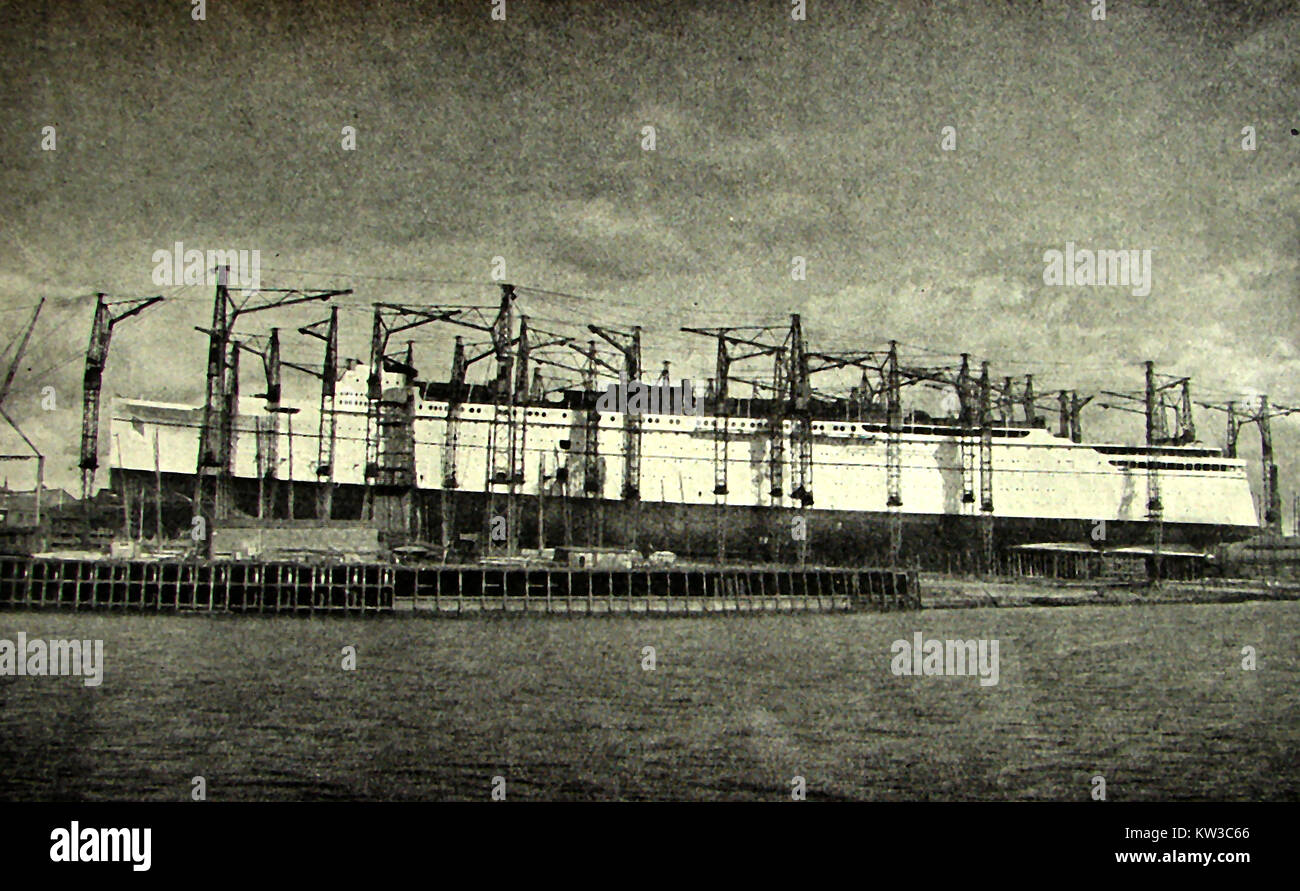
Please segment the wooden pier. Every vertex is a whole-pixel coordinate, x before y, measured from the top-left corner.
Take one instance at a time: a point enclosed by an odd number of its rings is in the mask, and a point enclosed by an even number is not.
[[[920,594],[916,571],[881,569],[756,567],[683,567],[631,569],[578,569],[542,566],[412,566],[385,564],[224,561],[201,562],[0,557],[0,607],[240,614],[378,614],[401,613],[449,616],[490,614],[601,615],[696,615],[718,613],[877,611],[920,608]]]

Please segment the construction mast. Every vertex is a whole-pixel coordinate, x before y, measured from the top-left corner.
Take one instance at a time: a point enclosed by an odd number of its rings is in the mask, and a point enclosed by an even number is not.
[[[416,481],[414,447],[414,425],[415,395],[411,389],[417,371],[411,364],[411,350],[401,359],[388,354],[389,341],[393,335],[435,322],[452,319],[462,312],[461,308],[427,307],[377,303],[374,307],[367,392],[367,421],[365,443],[365,517],[391,530],[418,536],[418,530],[413,528]],[[386,371],[402,374],[405,384],[396,398],[385,390],[383,377]]]
[[[238,303],[231,297],[228,286],[229,266],[218,268],[211,326],[209,330],[209,344],[204,403],[200,428],[194,506],[195,514],[213,520],[224,519],[229,509],[229,483],[231,476],[233,425],[232,409],[238,388],[238,351],[230,351],[230,339],[236,321],[243,315],[309,302],[321,301],[352,293],[351,289],[335,290],[261,289]],[[253,305],[254,298],[266,294],[281,294]]]
[[[980,485],[980,521],[983,567],[986,574],[996,571],[994,540],[993,466],[992,455],[992,426],[991,385],[988,361],[982,361],[979,385],[979,408],[978,417],[980,436],[979,445]]]
[[[325,343],[323,360],[319,375],[321,382],[320,411],[318,425],[318,451],[315,469],[318,485],[316,489],[316,514],[318,519],[329,520],[332,516],[332,505],[335,482],[334,466],[336,449],[337,415],[335,400],[338,377],[338,307],[332,307],[328,319],[300,328],[299,333],[321,340]]]
[[[41,298],[21,335],[3,382],[0,386],[0,415],[19,435],[31,451],[33,456],[17,455],[8,455],[0,456],[0,460],[28,460],[34,456],[37,463],[35,491],[35,524],[38,528],[41,524],[41,502],[44,485],[44,456],[3,407],[39,316],[46,298]]]
[[[641,446],[641,423],[639,413],[629,410],[624,412],[623,446],[624,460],[624,474],[622,490],[622,497],[627,505],[627,533],[625,539],[629,547],[636,548],[639,523]],[[634,326],[628,331],[621,331],[592,324],[587,328],[617,349],[622,357],[621,380],[626,381],[629,386],[641,380],[641,326]]]
[[[1263,510],[1263,527],[1266,532],[1277,534],[1281,527],[1281,497],[1272,439],[1271,419],[1300,412],[1300,408],[1272,404],[1265,393],[1259,397],[1254,406],[1235,401],[1218,404],[1198,402],[1202,407],[1225,412],[1227,417],[1224,453],[1226,457],[1237,457],[1240,428],[1247,424],[1255,424],[1260,434],[1261,456],[1261,486]]]
[[[83,381],[83,404],[79,467],[81,471],[82,499],[88,533],[90,520],[90,498],[98,463],[99,422],[103,376],[107,362],[113,329],[117,323],[141,313],[149,307],[164,300],[161,296],[114,302],[106,302],[104,293],[97,293],[95,310],[87,353]]]
[[[729,462],[730,420],[734,410],[730,389],[733,363],[769,356],[773,359],[771,385],[753,381],[756,391],[761,385],[772,392],[769,404],[767,461],[773,525],[769,537],[772,547],[773,558],[779,562],[781,543],[790,530],[783,522],[781,510],[785,496],[785,426],[795,406],[794,391],[790,384],[793,363],[791,333],[769,326],[743,326],[739,327],[704,328],[683,327],[681,331],[709,337],[716,342],[715,378],[711,387],[711,406],[714,417],[713,457],[716,533],[719,560],[726,559],[726,525],[725,508],[729,491]],[[811,500],[811,467],[805,463],[807,483],[806,494]],[[806,382],[808,353],[799,364]],[[802,530],[801,549],[806,543],[806,525]],[[745,352],[733,352],[731,347],[744,347]]]
[[[295,492],[293,484],[292,415],[299,413],[299,409],[282,405],[282,368],[287,367],[323,380],[321,370],[281,359],[279,328],[272,328],[268,336],[244,334],[242,340],[232,341],[232,367],[237,368],[236,358],[239,351],[249,352],[262,360],[267,392],[255,394],[266,401],[265,410],[271,417],[271,423],[258,427],[258,471],[259,479],[258,518],[274,517],[278,501],[280,416],[289,418],[287,450],[288,465],[286,477],[288,481],[286,515],[291,520],[295,515]],[[234,394],[229,403],[229,416],[233,422],[235,403],[237,396],[237,381],[233,381],[231,388]],[[210,333],[209,329],[195,328],[202,333]]]
[[[790,371],[787,383],[793,423],[791,428],[792,444],[796,452],[795,483],[790,495],[797,500],[802,534],[798,540],[799,562],[802,567],[806,561],[808,534],[806,510],[813,505],[812,410],[812,392],[808,359],[803,338],[800,315],[792,313],[789,339],[790,347]]]
[[[886,457],[887,497],[886,501],[889,529],[889,555],[890,565],[897,565],[900,559],[902,535],[901,444],[902,412],[897,347],[897,342],[890,340],[886,371],[887,415],[887,440]]]

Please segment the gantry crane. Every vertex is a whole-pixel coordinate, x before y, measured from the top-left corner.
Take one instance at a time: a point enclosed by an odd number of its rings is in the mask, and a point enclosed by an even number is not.
[[[639,412],[624,411],[623,443],[624,473],[622,496],[627,506],[627,531],[625,539],[628,547],[636,548],[639,522],[641,445],[641,425]],[[618,371],[621,380],[630,385],[641,380],[641,326],[634,326],[629,330],[621,330],[590,324],[588,330],[600,337],[616,349],[622,357],[622,366]]]
[[[36,306],[30,319],[18,339],[17,347],[11,361],[3,382],[0,386],[0,415],[19,435],[31,451],[33,455],[8,455],[0,456],[0,460],[29,460],[34,457],[37,463],[35,494],[35,514],[34,523],[38,528],[41,524],[41,501],[44,484],[44,456],[3,407],[8,396],[17,371],[46,299],[42,297]]]
[[[789,421],[792,444],[796,453],[793,486],[789,496],[797,501],[801,514],[812,502],[811,391],[809,384],[809,354],[805,349],[799,315],[791,315],[791,325],[785,332],[773,326],[736,326],[716,328],[681,328],[685,332],[709,337],[717,343],[716,377],[712,384],[711,410],[714,417],[714,482],[716,533],[719,560],[725,560],[730,431],[732,408],[729,389],[732,363],[768,356],[773,358],[773,379],[770,385],[754,383],[772,391],[768,424],[768,449],[769,487],[776,526],[771,537],[777,555],[785,532],[780,528],[780,510],[784,498],[785,430]],[[797,538],[801,560],[807,552],[806,518],[802,517],[804,533]],[[743,347],[747,351],[733,354],[731,346]]]
[[[1161,576],[1161,554],[1163,543],[1163,526],[1164,504],[1161,493],[1160,462],[1161,447],[1169,445],[1186,445],[1196,440],[1190,391],[1190,379],[1186,377],[1169,378],[1163,383],[1157,381],[1153,362],[1147,360],[1144,364],[1145,374],[1145,388],[1142,395],[1102,390],[1102,394],[1113,398],[1141,404],[1143,408],[1137,409],[1113,403],[1102,403],[1102,407],[1142,413],[1145,418],[1145,427],[1147,502],[1147,519],[1151,527],[1153,553],[1152,566],[1152,581],[1158,583]],[[1169,434],[1167,414],[1171,408],[1175,413],[1176,434]],[[1180,397],[1172,401],[1167,394],[1178,389]]]
[[[119,323],[164,300],[159,296],[112,302],[106,302],[104,293],[97,293],[95,310],[83,377],[83,405],[79,468],[81,469],[83,505],[88,505],[98,463],[98,442],[99,420],[103,375],[108,357],[113,329]]]
[[[374,307],[367,395],[367,415],[364,468],[365,496],[364,510],[366,518],[392,529],[399,527],[409,534],[413,532],[413,495],[416,484],[413,431],[414,407],[409,387],[416,373],[411,364],[410,349],[404,359],[389,355],[388,344],[393,335],[425,325],[454,318],[466,310],[460,307],[420,306],[376,302]],[[382,378],[387,370],[403,374],[408,384],[399,398],[387,397]]]
[[[279,462],[279,418],[283,415],[288,419],[287,518],[294,519],[296,515],[293,456],[292,416],[300,411],[296,408],[283,405],[281,379],[283,367],[291,368],[322,380],[323,388],[325,384],[324,370],[281,359],[279,328],[272,328],[268,335],[241,334],[241,340],[232,340],[232,351],[237,354],[241,349],[262,359],[267,392],[254,395],[265,400],[265,410],[271,417],[270,431],[258,426],[258,471],[259,485],[257,518],[274,517],[278,502]],[[232,404],[227,415],[233,427],[236,406]],[[195,327],[202,333],[211,334],[210,329]]]
[[[1225,403],[1196,402],[1200,406],[1212,410],[1225,412],[1227,419],[1224,453],[1226,457],[1236,458],[1240,427],[1253,422],[1259,431],[1261,448],[1262,496],[1264,509],[1263,526],[1266,531],[1274,533],[1279,532],[1281,521],[1281,499],[1278,481],[1278,469],[1275,461],[1270,420],[1300,412],[1300,408],[1270,403],[1268,395],[1264,394],[1253,400],[1229,401]]]
[[[603,543],[603,505],[601,499],[602,486],[597,438],[599,415],[596,387],[599,368],[617,371],[615,366],[600,355],[595,340],[589,340],[584,348],[564,338],[561,342],[584,358],[581,365],[570,365],[549,357],[533,356],[535,363],[564,370],[578,376],[580,391],[583,395],[583,439],[577,451],[581,458],[583,496],[590,502],[587,514],[587,543],[599,546]],[[553,482],[561,486],[565,546],[572,544],[572,518],[570,513],[569,468],[558,464],[558,457]]]
[[[329,318],[299,328],[299,333],[324,341],[325,346],[321,369],[319,375],[321,382],[320,413],[318,423],[318,449],[315,473],[318,483],[316,490],[316,513],[318,519],[327,520],[332,519],[332,503],[336,477],[334,465],[336,452],[337,418],[335,400],[338,377],[338,307],[332,307]]]
[[[232,472],[233,411],[238,388],[238,351],[230,348],[231,333],[237,320],[244,315],[309,302],[323,301],[352,293],[351,289],[319,290],[264,288],[247,295],[240,302],[231,296],[228,285],[229,266],[218,268],[212,320],[209,330],[209,346],[204,405],[200,430],[194,505],[196,515],[206,515],[215,520],[224,519],[229,508],[229,483]],[[264,299],[265,294],[283,295]]]
[[[525,478],[524,451],[527,432],[527,412],[517,410],[528,401],[530,363],[536,350],[570,341],[566,338],[551,336],[530,326],[527,316],[520,316],[519,333],[515,335],[515,287],[508,283],[500,283],[501,297],[494,317],[488,317],[489,306],[407,307],[408,315],[421,315],[417,325],[431,321],[444,322],[488,333],[491,345],[479,356],[467,357],[463,340],[457,336],[454,347],[443,451],[441,514],[444,555],[450,546],[451,506],[447,492],[459,487],[457,460],[459,432],[459,408],[467,392],[466,375],[470,364],[491,356],[495,361],[495,375],[488,391],[494,408],[489,430],[485,485],[489,505],[484,518],[489,546],[497,547],[493,518],[502,515],[506,528],[505,545],[508,554],[518,553],[518,508],[516,496]],[[505,495],[504,513],[498,500]],[[551,339],[534,340],[537,333]]]

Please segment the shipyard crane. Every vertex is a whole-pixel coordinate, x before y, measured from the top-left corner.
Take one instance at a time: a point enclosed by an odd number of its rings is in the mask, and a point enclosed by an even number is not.
[[[1082,442],[1081,414],[1083,409],[1097,398],[1092,394],[1081,397],[1077,389],[1057,389],[1055,397],[1033,394],[1033,374],[1027,374],[1025,383],[1018,396],[1012,377],[1005,377],[1002,385],[992,385],[991,392],[997,396],[998,420],[1004,426],[1017,426],[1022,424],[1029,428],[1039,427],[1042,416],[1038,414],[1039,410],[1057,414],[1058,419],[1057,435],[1076,443]],[[1013,408],[1018,403],[1021,407],[1024,420],[1016,421]]]
[[[401,483],[409,530],[409,494],[414,483],[414,455],[399,455],[403,466],[380,468],[380,459],[392,460],[392,435],[385,436],[385,428],[401,427],[407,430],[413,420],[405,401],[395,406],[382,406],[382,374],[388,337],[392,334],[434,322],[450,322],[490,333],[493,347],[487,354],[497,359],[496,377],[491,387],[495,411],[489,435],[488,477],[487,492],[492,493],[492,474],[502,399],[511,400],[513,395],[511,383],[512,307],[515,296],[512,285],[504,284],[497,316],[490,321],[483,318],[484,307],[376,305],[371,355],[370,398],[367,431],[367,510],[373,518],[376,507],[374,485]],[[444,558],[450,545],[450,508],[448,491],[458,489],[457,460],[460,405],[465,396],[465,374],[470,363],[465,358],[462,341],[458,336],[454,347],[450,391],[447,402],[443,456],[443,478],[440,498],[441,530]],[[484,522],[491,523],[490,508]],[[385,309],[391,315],[391,322],[384,317]],[[389,441],[384,449],[381,439]],[[396,408],[400,417],[392,417]]]
[[[0,406],[7,398],[18,369],[41,311],[46,300],[42,297],[36,306],[30,319],[19,336],[16,350],[11,360],[3,382],[0,386]]]
[[[886,507],[889,541],[889,560],[891,565],[897,565],[900,559],[902,544],[902,514],[903,500],[901,467],[903,415],[901,391],[904,387],[926,381],[947,381],[933,369],[905,368],[899,365],[898,342],[891,340],[879,366],[873,366],[870,361],[879,354],[865,354],[855,363],[864,370],[859,392],[866,390],[874,401],[875,394],[885,393],[886,460]],[[875,371],[880,377],[879,387],[870,387],[868,371]]]
[[[811,392],[807,385],[809,357],[804,348],[798,315],[792,315],[792,326],[787,330],[771,326],[734,326],[714,328],[683,327],[681,331],[715,339],[717,345],[716,376],[711,385],[714,422],[714,486],[718,560],[726,560],[726,517],[731,417],[733,407],[729,391],[732,363],[770,356],[773,361],[771,416],[768,420],[769,446],[768,450],[769,488],[775,523],[780,524],[779,508],[784,497],[785,428],[787,420],[792,421],[791,434],[797,453],[795,484],[790,494],[802,511],[812,504],[811,473],[811,427],[808,416]],[[778,554],[784,531],[774,527],[771,539]],[[804,534],[799,540],[800,558],[806,554],[806,522]],[[731,353],[732,346],[743,348],[743,352]]]
[[[711,414],[720,420],[714,436],[714,495],[725,496],[728,492],[727,463],[729,420],[734,409],[728,384],[735,379],[730,372],[734,363],[767,356],[776,357],[776,372],[772,387],[777,403],[784,397],[784,350],[781,341],[764,341],[759,338],[782,335],[780,329],[769,326],[732,326],[715,328],[681,328],[683,332],[706,336],[716,341],[715,379],[710,380],[706,396]],[[778,499],[783,495],[780,469],[773,467],[771,496]],[[748,348],[745,352],[732,353],[731,346]],[[779,439],[779,432],[772,435]]]
[[[1205,409],[1225,412],[1227,419],[1224,456],[1236,458],[1240,428],[1247,424],[1254,423],[1259,431],[1261,448],[1262,496],[1264,507],[1264,528],[1270,532],[1278,531],[1281,520],[1281,499],[1278,481],[1278,469],[1275,463],[1270,419],[1300,413],[1300,408],[1271,404],[1266,394],[1258,397],[1253,404],[1247,401],[1229,401],[1225,403],[1196,402]]]
[[[1190,392],[1190,379],[1186,377],[1168,378],[1162,383],[1158,382],[1153,362],[1147,360],[1144,364],[1145,374],[1145,389],[1142,395],[1102,390],[1102,395],[1132,403],[1141,403],[1141,410],[1111,402],[1101,403],[1101,407],[1141,413],[1145,416],[1145,427],[1147,498],[1147,519],[1151,525],[1153,545],[1153,581],[1159,583],[1164,527],[1164,506],[1161,494],[1160,466],[1158,457],[1162,445],[1186,445],[1196,440]],[[1167,412],[1173,408],[1177,433],[1171,436],[1168,429]],[[1178,389],[1180,397],[1172,401],[1167,394]]]
[[[1025,374],[1023,383],[1018,392],[1012,376],[1005,376],[1001,385],[991,385],[991,394],[996,394],[999,420],[1001,424],[1008,427],[1021,426],[1031,429],[1040,426],[1041,417],[1038,413],[1038,409],[1057,410],[1049,404],[1042,402],[1036,394],[1033,374]],[[1023,418],[1018,422],[1015,417],[1015,409],[1018,404]]]
[[[1004,376],[1002,387],[996,388],[999,420],[1003,426],[1011,426],[1014,421],[1014,394],[1012,376]]]
[[[626,543],[633,548],[637,547],[637,534],[639,525],[641,426],[639,413],[632,411],[624,411],[623,450],[624,474],[622,497],[628,505]],[[622,366],[619,370],[620,380],[629,383],[639,382],[641,375],[641,326],[635,326],[625,331],[589,323],[588,330],[600,337],[616,349],[622,357]]]
[[[860,369],[861,375],[858,385],[850,387],[848,398],[845,402],[845,421],[854,418],[860,420],[876,411],[875,400],[885,388],[883,373],[887,353],[876,351],[847,351],[829,352],[818,350],[807,350],[809,374],[813,375],[828,371],[851,368]],[[881,380],[873,387],[872,374]]]
[[[1081,412],[1084,407],[1094,400],[1095,395],[1089,395],[1081,400],[1077,390],[1070,390],[1060,389],[1058,393],[1058,400],[1059,426],[1058,435],[1063,438],[1068,438],[1075,443],[1082,443]]]
[[[469,358],[462,337],[455,338],[442,453],[441,530],[444,557],[450,547],[451,508],[448,492],[459,487],[457,462],[460,406],[469,392],[465,377],[471,364],[487,357],[495,358],[495,376],[489,388],[494,408],[489,434],[486,487],[490,504],[484,521],[488,524],[488,542],[494,541],[492,523],[500,484],[508,487],[506,507],[506,545],[509,553],[517,552],[516,495],[524,479],[523,452],[528,414],[515,411],[517,406],[528,400],[530,356],[534,351],[569,340],[530,328],[527,316],[520,316],[519,335],[514,335],[514,286],[503,282],[496,316],[489,316],[492,306],[412,306],[376,303],[372,348],[367,440],[367,501],[372,518],[375,512],[375,485],[401,487],[408,495],[414,485],[413,417],[407,402],[384,404],[381,378],[383,366],[414,377],[415,369],[386,355],[389,336],[433,322],[444,322],[487,333],[492,343],[484,353]],[[413,444],[409,456],[404,446],[395,450],[395,431],[400,429]],[[538,333],[552,339],[533,340]]]
[[[504,473],[508,476],[505,509],[507,554],[518,554],[519,538],[518,492],[525,482],[525,453],[528,431],[528,410],[519,411],[518,406],[526,406],[530,399],[530,372],[537,370],[533,364],[536,352],[550,347],[570,344],[571,338],[553,334],[531,326],[528,315],[521,314],[519,318],[518,335],[508,343],[515,347],[513,380],[509,385],[508,398],[497,398],[491,444],[496,449],[489,457],[489,467],[499,451],[501,411],[503,403],[505,407],[505,437],[508,449],[508,468],[493,467],[488,485],[490,517],[497,515],[499,491],[493,488]],[[540,500],[544,480],[538,476],[538,496]],[[544,547],[539,526],[539,549]],[[511,331],[507,327],[504,332],[507,339]],[[494,337],[494,347],[501,340]]]
[[[281,371],[284,366],[318,378],[323,378],[322,370],[281,359],[279,328],[271,328],[269,335],[240,334],[241,340],[231,342],[233,349],[250,353],[262,359],[267,392],[253,395],[266,401],[265,410],[272,415],[273,426],[269,436],[262,436],[260,424],[258,440],[259,460],[259,474],[258,517],[273,516],[277,505],[279,416],[284,415],[289,418],[288,445],[288,495],[286,512],[289,519],[295,518],[295,505],[293,479],[292,416],[300,410],[282,405]],[[196,326],[195,330],[210,335],[212,330]],[[231,407],[232,425],[235,407]]]
[[[980,377],[977,383],[971,379],[969,354],[962,353],[960,368],[955,377],[908,369],[909,377],[950,383],[956,390],[959,405],[958,418],[963,485],[962,502],[973,509],[975,501],[974,494],[976,451],[978,455],[978,476],[980,492],[978,530],[983,571],[990,574],[995,568],[992,439],[993,416],[992,407],[993,387],[991,383],[989,361],[982,361]],[[1032,401],[1025,401],[1026,423],[1032,426],[1034,414]],[[891,531],[891,556],[897,562],[897,550],[894,544],[895,533]],[[1032,395],[1032,378],[1027,376],[1026,389]],[[977,450],[971,449],[970,438],[976,438]],[[968,437],[967,430],[975,430],[976,437]],[[897,520],[890,521],[897,526]]]
[[[954,376],[950,367],[903,367],[899,373],[909,382],[930,381],[955,388],[958,399],[958,425],[963,428],[971,427],[978,431],[978,456],[980,488],[979,504],[981,548],[985,571],[993,571],[995,558],[993,533],[992,458],[993,396],[997,396],[998,414],[1003,425],[1015,424],[1014,406],[1020,404],[1025,428],[1039,427],[1039,408],[1059,412],[1059,436],[1078,442],[1082,441],[1081,410],[1095,398],[1090,395],[1081,399],[1077,391],[1059,390],[1056,407],[1035,396],[1033,374],[1026,374],[1023,386],[1017,391],[1011,377],[1004,377],[1001,387],[991,384],[988,361],[983,361],[978,384],[972,380],[969,354],[962,354],[960,366]],[[960,439],[963,482],[962,503],[974,504],[975,457],[964,434]]]
[[[628,503],[628,533],[627,540],[629,548],[636,548],[639,510],[641,499],[641,415],[633,411],[624,411],[623,416],[623,500]],[[621,381],[627,381],[629,385],[641,380],[641,325],[635,325],[629,330],[619,330],[598,325],[587,325],[588,331],[605,341],[623,356],[623,366],[619,370]]]
[[[564,344],[584,358],[582,366],[573,366],[548,357],[534,356],[536,364],[562,369],[578,375],[584,402],[583,439],[579,453],[582,457],[583,495],[594,502],[595,524],[591,522],[592,511],[588,511],[588,544],[603,545],[603,505],[600,498],[601,486],[597,436],[599,413],[595,393],[599,368],[614,369],[613,365],[600,357],[595,340],[590,340],[584,348],[570,341]],[[569,469],[557,465],[553,480],[562,486],[563,499],[564,539],[566,546],[572,543],[572,523],[568,493]],[[593,542],[591,536],[593,524],[597,535]]]
[[[791,494],[799,503],[801,511],[814,503],[812,487],[812,456],[811,421],[812,397],[809,366],[802,330],[801,319],[798,314],[792,314],[788,340],[790,357],[789,374],[786,382],[793,417],[792,434],[797,449],[796,478]],[[806,551],[806,534],[801,541],[801,565]]]
[[[902,389],[919,384],[954,390],[957,397],[957,422],[962,479],[961,504],[979,515],[978,533],[984,566],[990,572],[994,566],[992,429],[995,421],[994,398],[1003,424],[1016,424],[1012,409],[1019,404],[1025,428],[1041,427],[1040,408],[1047,408],[1035,394],[1033,374],[1026,374],[1022,387],[1016,388],[1008,376],[1000,388],[990,381],[988,363],[983,361],[978,382],[972,373],[970,354],[961,354],[959,365],[904,365],[899,361],[897,342],[891,342],[887,352],[866,351],[857,353],[829,354],[808,350],[810,374],[829,369],[855,366],[862,369],[861,382],[852,389],[845,412],[856,409],[858,416],[875,413],[876,398],[883,394],[886,435],[886,506],[890,530],[890,562],[897,563],[900,557],[902,504],[901,437],[903,426]],[[1080,412],[1094,397],[1080,398],[1076,390],[1058,400],[1063,435],[1077,441],[1081,440]],[[980,492],[976,499],[976,480]]]
[[[416,482],[413,431],[413,407],[409,393],[404,392],[400,399],[385,399],[382,375],[387,371],[401,372],[410,382],[416,374],[410,363],[388,355],[388,342],[393,335],[432,323],[452,319],[467,311],[464,307],[420,306],[376,302],[374,307],[367,395],[367,422],[365,440],[365,515],[373,521],[382,519],[384,526],[393,527],[395,511],[401,513],[402,527],[408,533],[412,532],[412,495]]]
[[[98,467],[98,441],[100,405],[103,376],[107,361],[113,329],[119,323],[140,313],[164,299],[160,296],[113,302],[106,302],[104,293],[97,293],[95,310],[86,358],[83,380],[83,405],[79,468],[81,469],[83,504],[88,505],[95,474]]]
[[[599,420],[598,399],[592,399],[585,407],[583,430],[583,492],[585,497],[592,499],[595,507],[595,546],[603,546],[604,522],[603,482],[599,457]],[[598,366],[602,364],[594,341],[589,341],[585,352],[574,343],[569,346],[584,355],[586,359],[583,368],[583,391],[594,396],[597,386]],[[591,541],[591,515],[588,511],[587,538]]]
[[[891,565],[897,565],[901,554],[902,532],[901,443],[902,413],[897,346],[897,342],[890,340],[886,367],[887,445],[886,455],[887,495],[886,504],[889,521],[889,553]]]
[[[351,289],[311,290],[287,288],[265,288],[249,293],[240,301],[231,296],[228,285],[229,266],[221,266],[216,270],[217,280],[210,331],[204,403],[200,431],[194,504],[196,515],[208,514],[214,519],[223,519],[229,507],[228,485],[231,471],[233,424],[231,413],[238,387],[238,350],[230,352],[230,338],[236,321],[244,315],[310,302],[324,301],[353,293]]]
[[[515,303],[517,296],[513,284],[500,283],[501,297],[494,316],[487,316],[492,307],[449,307],[435,321],[445,322],[489,334],[491,348],[475,358],[466,358],[462,340],[457,337],[452,366],[452,392],[448,399],[443,456],[443,494],[441,498],[444,548],[449,546],[449,500],[445,491],[458,488],[457,459],[459,408],[465,392],[465,375],[470,364],[488,357],[495,359],[495,375],[489,387],[493,410],[488,439],[485,486],[489,504],[484,519],[489,545],[494,547],[497,540],[493,518],[499,515],[500,486],[505,486],[505,545],[507,553],[512,555],[518,552],[518,509],[516,496],[525,479],[524,453],[527,434],[527,412],[519,413],[516,408],[528,401],[530,364],[533,352],[554,345],[568,343],[569,339],[531,328],[527,315],[520,315],[519,334],[515,334]],[[534,333],[550,338],[534,341]]]
[[[802,510],[812,504],[811,412],[813,399],[812,376],[822,372],[853,367],[861,370],[861,382],[851,390],[845,413],[874,414],[877,397],[885,396],[884,417],[887,435],[886,471],[887,479],[885,508],[889,516],[891,562],[898,562],[901,546],[902,481],[901,476],[902,388],[924,382],[958,386],[962,417],[968,425],[975,418],[975,387],[969,376],[969,366],[954,377],[951,368],[903,367],[898,362],[898,344],[891,341],[889,351],[825,352],[805,347],[798,315],[792,315],[789,332],[782,340],[764,339],[773,337],[773,328],[682,328],[686,331],[718,339],[718,374],[710,389],[715,414],[725,419],[728,380],[745,381],[729,374],[732,361],[771,354],[775,359],[772,383],[748,381],[758,388],[772,391],[770,474],[774,499],[783,496],[784,425],[791,420],[791,436],[798,451],[791,496]],[[963,459],[968,491],[964,503],[973,503],[974,454],[968,449]],[[991,440],[982,457],[985,479],[991,479]],[[725,471],[717,471],[714,491],[725,491]],[[741,356],[731,354],[730,347],[740,345],[752,351]],[[752,336],[738,336],[732,332],[759,332]],[[991,488],[983,503],[991,506]],[[985,414],[991,426],[991,411]],[[725,433],[714,437],[723,441]]]
[[[0,386],[0,415],[19,435],[32,452],[32,456],[20,455],[8,455],[0,456],[0,460],[29,460],[34,456],[37,463],[35,493],[35,525],[39,528],[41,521],[41,500],[44,483],[44,456],[4,408],[4,404],[9,394],[14,379],[45,301],[42,297],[36,306],[30,319],[18,339],[16,348],[3,382]]]
[[[992,573],[995,568],[994,533],[994,513],[992,479],[993,470],[992,457],[992,391],[988,361],[983,361],[979,386],[979,399],[978,418],[980,433],[980,446],[979,450],[981,491],[980,505],[982,548],[985,573]]]
[[[989,377],[989,362],[983,361],[978,384],[972,379],[969,354],[961,353],[959,366],[955,373],[950,366],[899,366],[896,342],[891,341],[886,367],[887,383],[887,507],[890,531],[890,562],[897,565],[901,549],[901,515],[902,501],[901,468],[901,387],[925,382],[954,388],[958,402],[957,416],[959,455],[962,479],[961,510],[975,512],[975,485],[978,477],[980,491],[978,523],[971,531],[978,534],[985,571],[992,571],[994,556],[992,478],[992,387]],[[1032,403],[1026,403],[1027,423],[1032,424]]]
[[[936,384],[945,389],[952,387],[958,400],[957,416],[959,456],[962,479],[961,510],[974,510],[976,475],[976,448],[979,441],[978,428],[975,424],[977,412],[976,408],[978,395],[970,373],[970,355],[964,352],[960,357],[960,365],[955,374],[950,366],[899,366],[900,387],[912,384]]]
[[[335,400],[338,377],[339,328],[337,307],[331,307],[330,317],[298,329],[300,334],[322,340],[325,345],[319,377],[321,381],[321,397],[318,424],[318,452],[314,471],[318,480],[316,490],[316,513],[318,519],[327,520],[332,519],[332,503],[335,484],[334,466],[336,449],[337,415]]]
[[[1100,391],[1102,395],[1128,402],[1142,405],[1141,409],[1127,409],[1122,405],[1111,402],[1103,404],[1104,408],[1133,411],[1144,414],[1146,421],[1145,433],[1146,445],[1152,447],[1164,445],[1185,445],[1197,440],[1192,410],[1193,402],[1190,395],[1190,377],[1168,377],[1164,383],[1158,382],[1153,363],[1149,361],[1144,363],[1146,378],[1146,389],[1141,395],[1105,390]],[[1171,409],[1174,413],[1177,433],[1170,435],[1167,414]],[[1167,395],[1174,390],[1180,391],[1176,401]]]

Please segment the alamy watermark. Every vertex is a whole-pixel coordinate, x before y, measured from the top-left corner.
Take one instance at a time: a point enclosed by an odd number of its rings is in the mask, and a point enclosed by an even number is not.
[[[1065,251],[1050,249],[1043,253],[1044,270],[1043,279],[1045,285],[1085,286],[1100,285],[1132,287],[1132,296],[1143,297],[1150,295],[1152,282],[1151,273],[1151,250],[1104,250],[1076,249],[1074,242],[1066,242]]]
[[[26,632],[18,632],[16,642],[0,638],[0,676],[83,676],[85,686],[96,687],[103,682],[103,640],[56,640],[28,639]]]
[[[604,412],[620,412],[633,415],[654,414],[698,415],[702,413],[701,405],[694,397],[691,381],[684,379],[676,386],[667,383],[651,385],[638,381],[630,381],[622,373],[618,384],[609,384],[604,394],[597,399],[596,410]]]
[[[999,639],[959,640],[924,639],[921,632],[915,632],[912,641],[896,640],[891,644],[891,672],[897,676],[929,676],[936,675],[959,676],[979,676],[980,686],[995,686],[999,679]]]
[[[77,821],[72,821],[68,828],[56,828],[51,831],[50,838],[53,843],[50,850],[50,859],[54,862],[124,862],[132,864],[132,869],[138,872],[149,871],[151,864],[151,828],[105,828],[81,827]]]
[[[160,286],[193,285],[227,285],[251,291],[260,290],[260,250],[211,250],[185,249],[183,242],[176,241],[171,250],[160,249],[153,252],[151,259],[154,264],[152,279],[154,284]]]

